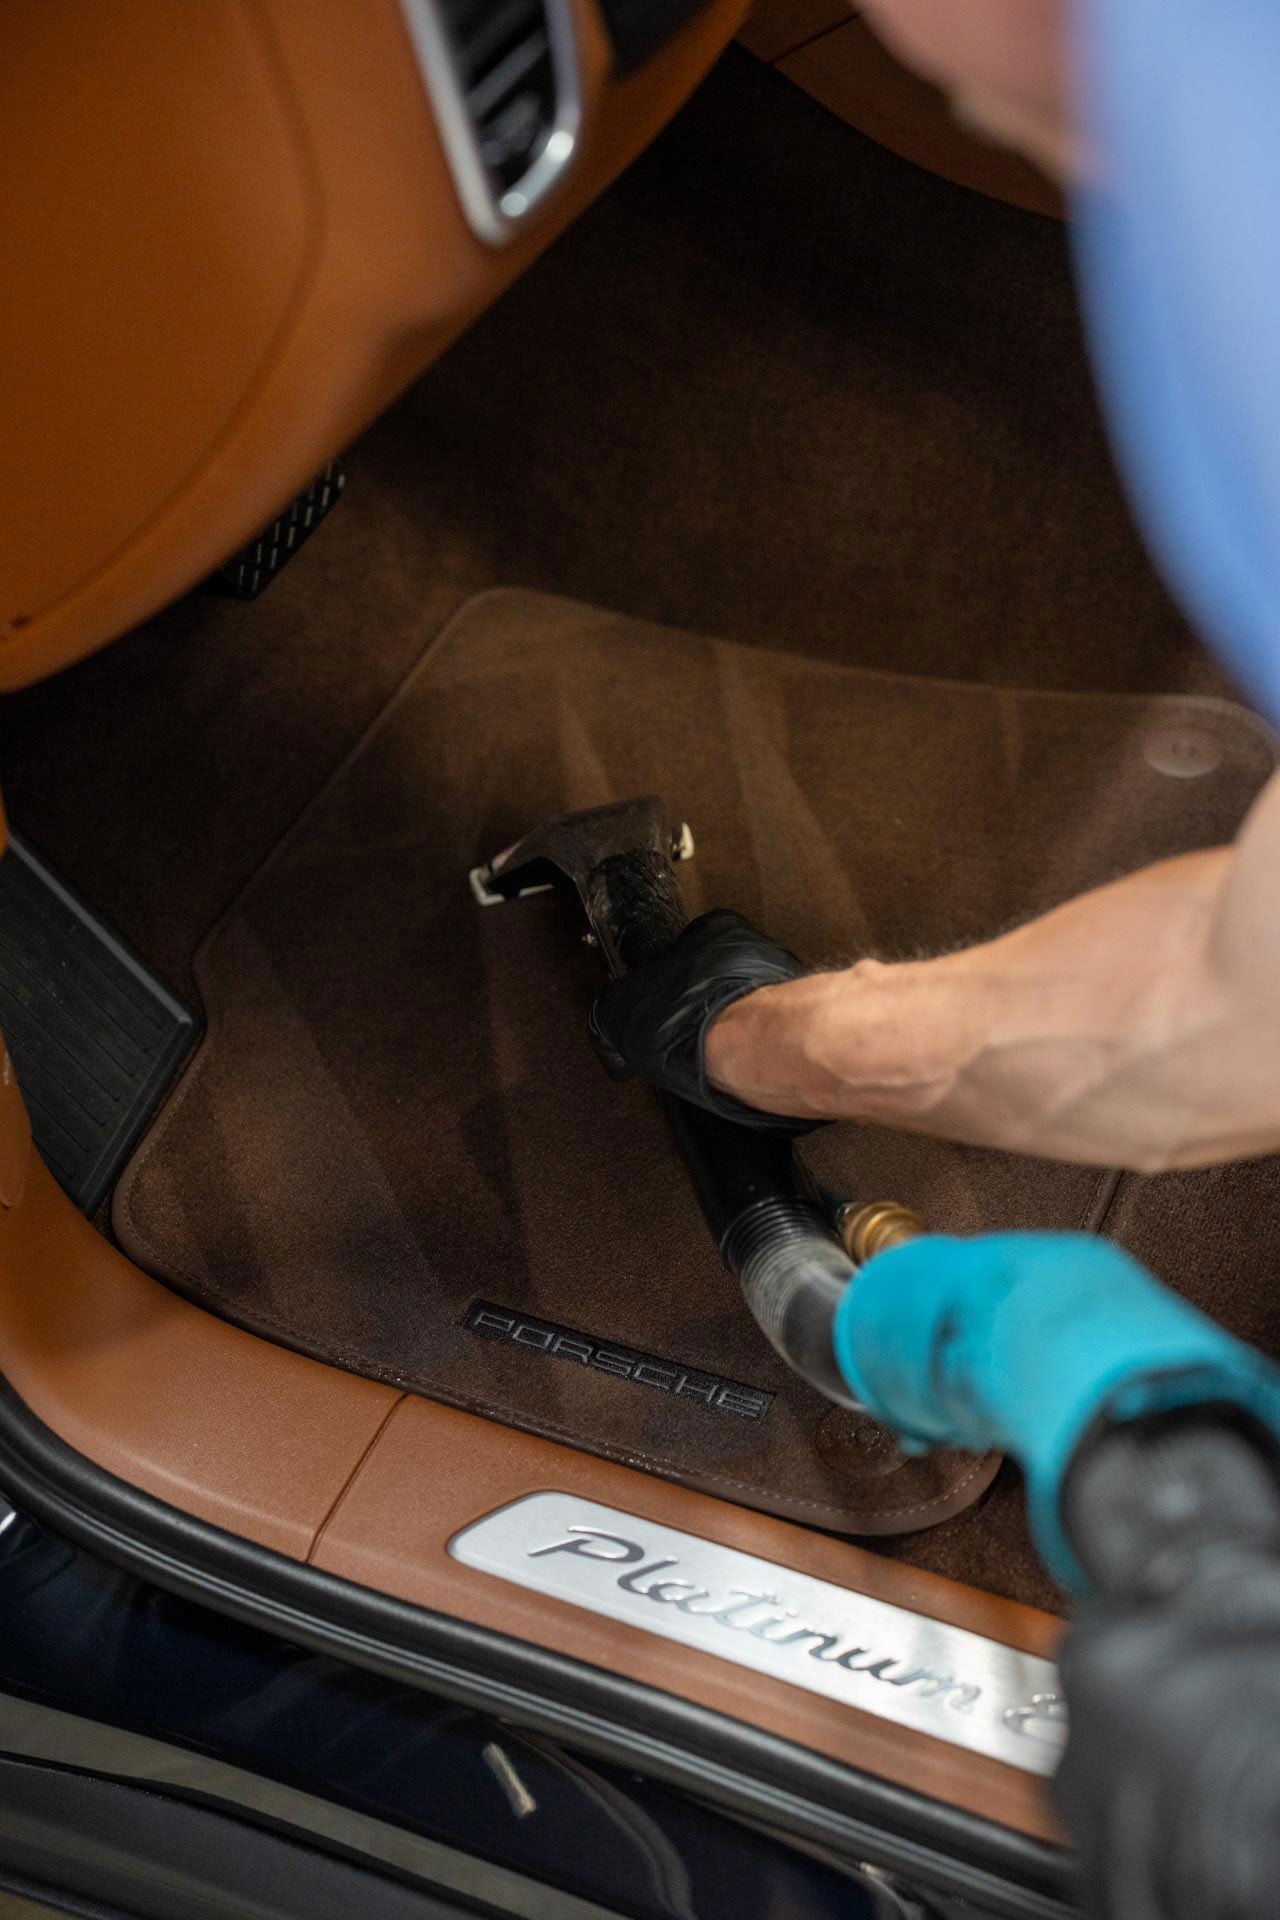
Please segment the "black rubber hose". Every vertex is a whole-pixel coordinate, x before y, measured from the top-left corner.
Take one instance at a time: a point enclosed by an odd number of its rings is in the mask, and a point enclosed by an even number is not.
[[[835,1403],[857,1408],[835,1364],[832,1334],[835,1311],[854,1271],[813,1183],[789,1138],[744,1126],[661,1092],[659,1098],[720,1256],[741,1285],[746,1304],[769,1341],[789,1366]],[[587,889],[587,912],[606,956],[616,971],[627,971],[657,957],[680,933],[688,919],[674,870],[662,853],[645,850],[608,856],[591,874]]]
[[[1280,1471],[1272,1439],[1247,1429],[1231,1408],[1198,1407],[1117,1426],[1102,1423],[1081,1449],[1065,1483],[1064,1506],[1074,1545],[1099,1591],[1079,1608],[1060,1655],[1071,1733],[1054,1792],[1077,1843],[1086,1911],[1097,1920],[1271,1920],[1280,1908]]]

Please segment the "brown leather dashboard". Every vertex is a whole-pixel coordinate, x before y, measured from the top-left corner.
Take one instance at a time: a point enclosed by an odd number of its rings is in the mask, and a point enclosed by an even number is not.
[[[619,77],[596,0],[570,0],[581,99],[577,148],[563,178],[503,245],[482,239],[464,213],[420,62],[398,1],[209,0],[193,9],[158,0],[11,2],[0,30],[0,230],[5,236],[5,299],[0,305],[0,468],[8,478],[0,534],[0,688],[23,686],[105,643],[190,587],[264,524],[488,304],[669,119],[740,24],[746,0],[713,0],[674,39],[627,77]]]

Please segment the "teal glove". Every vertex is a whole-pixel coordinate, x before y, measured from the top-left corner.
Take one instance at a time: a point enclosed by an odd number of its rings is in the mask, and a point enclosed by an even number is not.
[[[855,1278],[838,1309],[834,1339],[837,1362],[851,1389],[874,1416],[912,1444],[1010,1452],[1023,1469],[1035,1539],[1050,1570],[1065,1586],[1086,1584],[1062,1524],[1060,1490],[1080,1439],[1100,1415],[1122,1421],[1191,1404],[1224,1403],[1241,1408],[1280,1435],[1280,1370],[1184,1302],[1112,1243],[1085,1235],[1016,1233],[967,1239],[927,1236],[877,1255]]]

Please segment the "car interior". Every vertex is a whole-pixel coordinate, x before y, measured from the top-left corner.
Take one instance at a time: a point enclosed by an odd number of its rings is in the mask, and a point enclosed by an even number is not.
[[[1051,1660],[1066,1604],[1032,1551],[1016,1470],[994,1456],[906,1454],[863,1413],[834,1404],[785,1366],[725,1272],[652,1094],[608,1081],[586,1039],[602,965],[577,903],[555,888],[486,904],[467,876],[546,819],[652,793],[687,830],[678,879],[690,911],[732,905],[821,967],[965,945],[1149,861],[1229,839],[1277,762],[1277,745],[1175,613],[1140,546],[1110,464],[1077,317],[1065,207],[1049,180],[968,130],[836,0],[601,0],[327,0],[47,6],[12,0],[0,79],[7,292],[0,315],[0,768],[9,839],[0,874],[0,1488],[124,1563],[392,1671],[449,1673],[604,1744],[666,1743],[769,1786],[852,1807],[868,1781],[998,1844],[1051,1864],[1062,1839],[1043,1782],[1054,1703],[1029,1708],[1023,1765],[506,1579],[453,1549],[468,1527],[532,1494],[570,1495]],[[846,1125],[805,1142],[815,1176],[853,1201],[897,1201],[948,1232],[1051,1227],[1105,1232],[1243,1338],[1280,1353],[1266,1285],[1271,1159],[1190,1174],[1105,1173]]]

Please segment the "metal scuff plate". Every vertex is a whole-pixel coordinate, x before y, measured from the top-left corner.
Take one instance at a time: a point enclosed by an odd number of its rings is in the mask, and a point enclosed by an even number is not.
[[[546,1492],[527,1496],[466,1527],[449,1542],[449,1551],[460,1563],[575,1606],[633,1626],[1032,1773],[1051,1775],[1059,1760],[1066,1729],[1055,1664],[979,1634],[669,1527],[567,1494]]]

